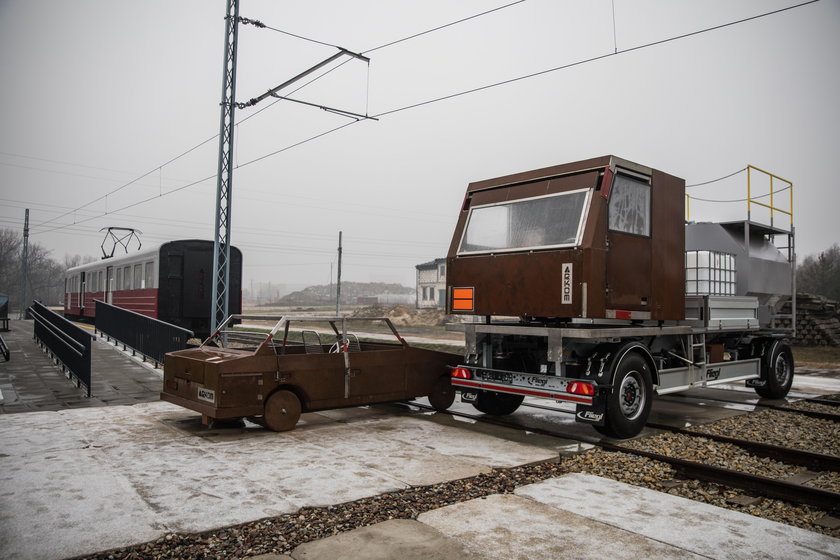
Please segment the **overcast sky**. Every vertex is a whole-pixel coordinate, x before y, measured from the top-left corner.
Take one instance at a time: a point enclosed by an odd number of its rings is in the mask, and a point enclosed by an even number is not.
[[[354,59],[293,95],[297,99],[370,116],[592,58],[598,60],[360,122],[308,106],[269,99],[253,108],[237,110],[231,241],[244,252],[244,280],[294,284],[328,284],[340,230],[344,240],[343,280],[414,283],[415,265],[445,255],[466,186],[473,181],[612,153],[699,184],[753,165],[792,181],[799,259],[840,242],[840,190],[836,181],[840,128],[840,0],[827,0],[644,48],[634,48],[796,5],[795,1],[755,0],[527,0],[474,19],[377,50],[370,49],[503,5],[512,0],[360,0],[241,0],[240,15],[281,30],[369,55],[370,64]],[[182,238],[213,238],[225,6],[224,0],[75,0],[0,0],[0,226],[22,230],[24,208],[30,208],[31,238],[61,260],[65,254],[98,255],[104,226],[134,227],[142,231],[144,246]],[[243,24],[240,29],[237,101],[247,101],[336,53],[336,48]],[[693,197],[713,200],[742,199],[746,194],[745,172],[726,180],[688,190]],[[707,203],[694,200],[692,220],[745,219],[746,203]],[[348,123],[354,124],[296,147],[296,143]],[[186,156],[167,162],[209,139]]]

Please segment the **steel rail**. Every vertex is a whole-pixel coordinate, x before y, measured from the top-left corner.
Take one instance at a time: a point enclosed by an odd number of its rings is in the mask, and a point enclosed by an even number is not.
[[[685,476],[753,492],[766,497],[778,499],[794,503],[811,505],[833,512],[840,510],[840,493],[796,483],[738,471],[626,447],[594,437],[560,433],[542,428],[525,426],[494,417],[473,415],[450,410],[442,413],[504,427],[591,444],[611,452],[621,452],[645,457],[672,465]],[[405,403],[426,410],[435,410],[431,406],[411,401]]]
[[[810,410],[792,408],[788,407],[773,405],[755,405],[770,409],[780,411],[800,414],[814,418],[832,421],[835,422],[840,422],[840,415],[827,412],[814,411]]]
[[[817,397],[811,398],[804,399],[804,401],[816,404],[820,404],[833,407],[840,407],[840,400],[836,400]]]
[[[700,400],[742,405],[745,406],[751,406],[755,409],[763,408],[771,410],[801,414],[807,416],[836,422],[840,421],[840,414],[836,414],[828,412],[813,411],[763,403],[751,403],[720,398],[712,397],[700,397],[682,394],[669,394],[663,396],[671,398]],[[794,404],[797,402],[813,402],[819,404],[831,404],[831,401],[827,401],[822,399],[811,399],[809,398],[791,402],[790,404]],[[834,406],[840,406],[839,404]]]
[[[703,437],[717,442],[726,443],[738,446],[755,455],[766,457],[786,463],[806,467],[813,470],[822,471],[840,471],[840,457],[821,453],[758,442],[714,434],[710,434],[694,430],[647,422],[646,426],[657,429],[690,436]]]
[[[787,463],[806,467],[813,470],[824,471],[822,470],[840,471],[840,457],[821,453],[759,442],[715,434],[707,433],[689,429],[648,422],[646,426],[656,429],[693,436],[699,436],[719,442],[732,444],[740,447],[756,455],[770,458]],[[563,413],[574,414],[574,411],[529,403],[524,403],[520,406]],[[811,398],[807,401],[813,402]]]

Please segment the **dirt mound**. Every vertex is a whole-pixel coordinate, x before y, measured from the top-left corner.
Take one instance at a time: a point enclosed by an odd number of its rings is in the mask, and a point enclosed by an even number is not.
[[[352,314],[353,317],[388,317],[396,326],[416,326],[420,325],[435,326],[440,326],[446,324],[444,310],[436,309],[417,309],[412,307],[397,305],[392,306],[378,305],[372,305],[358,308]]]

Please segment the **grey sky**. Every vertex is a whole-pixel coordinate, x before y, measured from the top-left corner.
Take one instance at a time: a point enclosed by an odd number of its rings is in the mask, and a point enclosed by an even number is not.
[[[339,231],[344,231],[344,279],[414,283],[414,265],[445,255],[467,182],[611,153],[683,177],[690,184],[714,179],[752,164],[793,181],[799,257],[821,251],[840,239],[840,189],[835,188],[836,156],[840,142],[839,1],[824,0],[793,10],[642,49],[360,123],[261,160],[251,161],[351,121],[318,109],[281,101],[252,117],[274,100],[238,112],[232,240],[244,253],[246,282],[328,283]],[[121,226],[142,229],[144,245],[180,238],[213,238],[214,178],[166,196],[167,192],[215,174],[218,144],[215,139],[169,165],[157,167],[218,133],[225,1],[0,0],[0,227],[22,228],[23,208],[30,207],[33,238],[60,259],[67,253],[97,256],[104,226]],[[574,1],[528,0],[494,13],[370,53],[371,66],[354,60],[295,94],[295,98],[361,113],[378,113],[711,27],[797,4],[770,0],[693,1],[615,0],[615,35],[610,0]],[[416,1],[295,1],[241,0],[241,15],[280,29],[360,52],[504,4],[506,0]],[[245,102],[333,54],[336,49],[250,26],[241,26],[237,99]],[[689,191],[693,197],[735,200],[746,195],[746,174]],[[743,219],[747,205],[693,202],[692,219]],[[150,171],[149,175],[98,202],[56,219]],[[162,193],[156,200],[114,211]]]

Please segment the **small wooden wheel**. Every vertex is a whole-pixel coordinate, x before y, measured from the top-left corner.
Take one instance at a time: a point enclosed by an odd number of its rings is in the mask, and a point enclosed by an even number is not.
[[[293,392],[286,390],[279,390],[270,395],[265,405],[264,418],[266,426],[270,429],[277,432],[288,431],[294,428],[300,418],[301,412],[301,404],[299,398]]]

